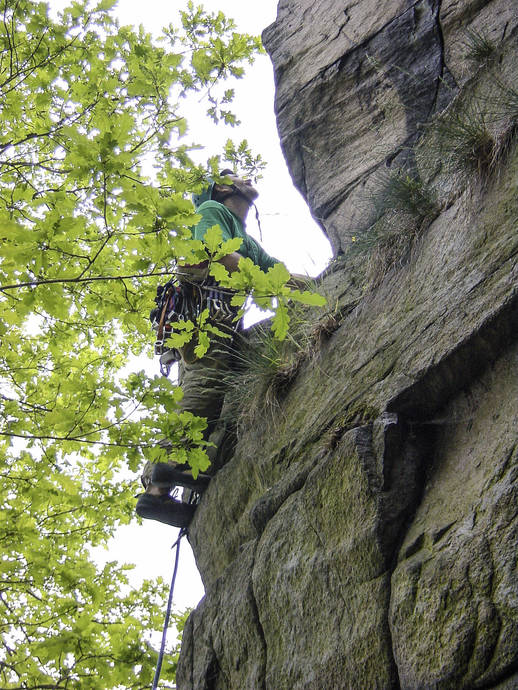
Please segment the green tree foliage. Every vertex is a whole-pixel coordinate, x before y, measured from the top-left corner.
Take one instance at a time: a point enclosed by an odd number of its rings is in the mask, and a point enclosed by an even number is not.
[[[234,25],[220,13],[209,14],[189,3],[177,26],[168,26],[159,42],[141,30],[119,26],[110,13],[114,0],[75,1],[54,21],[45,2],[0,0],[0,339],[0,405],[1,538],[0,583],[0,687],[89,689],[149,687],[156,658],[148,633],[161,627],[165,584],[146,582],[137,594],[128,587],[124,567],[111,563],[101,569],[90,560],[88,546],[105,544],[118,525],[132,520],[136,485],[131,476],[146,459],[157,459],[156,438],[169,437],[197,472],[208,463],[201,443],[204,421],[188,413],[175,413],[183,391],[168,380],[140,373],[122,374],[130,354],[150,353],[149,313],[157,283],[170,275],[175,263],[209,258],[214,275],[240,292],[235,299],[241,305],[249,292],[263,308],[279,305],[274,328],[281,337],[288,327],[287,302],[319,299],[286,287],[288,274],[280,264],[266,276],[245,260],[237,273],[229,277],[216,259],[236,248],[223,245],[216,228],[205,244],[192,242],[189,228],[198,220],[189,196],[203,187],[205,170],[191,160],[182,105],[189,94],[199,92],[208,97],[208,116],[232,124],[235,120],[228,108],[234,94],[225,79],[239,76],[259,48],[259,39],[236,33]],[[245,146],[227,143],[224,159],[253,168],[260,163]],[[198,336],[202,355],[212,329],[203,318],[188,331]],[[166,681],[174,676],[174,662],[163,670]],[[216,173],[220,161],[213,157],[206,168]],[[151,160],[154,167],[153,180],[144,173]]]

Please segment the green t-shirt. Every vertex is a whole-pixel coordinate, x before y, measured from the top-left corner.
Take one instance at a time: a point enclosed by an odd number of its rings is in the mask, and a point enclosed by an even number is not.
[[[209,200],[200,205],[197,211],[202,217],[198,224],[193,228],[193,239],[203,240],[206,232],[210,227],[217,225],[221,228],[223,241],[238,237],[243,239],[241,246],[237,251],[241,256],[250,259],[264,271],[276,264],[278,260],[268,255],[256,241],[246,233],[241,219],[237,216],[224,205],[213,200]]]

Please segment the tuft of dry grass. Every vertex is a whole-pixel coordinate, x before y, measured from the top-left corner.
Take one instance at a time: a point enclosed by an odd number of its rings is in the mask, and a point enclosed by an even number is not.
[[[518,90],[508,85],[501,81],[497,81],[497,83],[499,94],[496,100],[498,110],[501,118],[510,122],[516,125],[518,122]]]
[[[369,197],[377,219],[370,227],[354,236],[349,249],[349,253],[364,255],[367,266],[366,275],[366,287],[375,288],[390,271],[403,265],[409,257],[411,250],[426,224],[437,215],[439,208],[432,190],[419,178],[408,171],[399,169],[380,174],[378,189]]]
[[[394,212],[385,216],[359,236],[353,246],[353,251],[364,253],[366,263],[366,288],[372,289],[378,286],[390,272],[399,268],[407,262],[413,247],[421,233],[421,226],[417,225],[413,217]]]
[[[462,44],[465,50],[465,58],[476,65],[481,65],[486,63],[493,59],[497,56],[498,52],[496,44],[483,34],[473,29],[470,29],[465,32],[465,38]]]
[[[239,425],[252,423],[256,416],[265,417],[272,423],[279,414],[279,402],[298,372],[304,358],[301,349],[295,348],[289,340],[280,341],[276,339],[268,326],[259,325],[254,328],[253,340],[240,349],[236,357],[236,367],[225,376],[225,403],[229,412]]]
[[[236,367],[225,376],[225,407],[238,425],[252,423],[257,416],[266,417],[271,424],[275,424],[280,418],[280,403],[297,376],[303,364],[315,358],[322,345],[340,326],[342,316],[336,307],[325,312],[297,304],[290,311],[290,329],[285,340],[281,341],[275,338],[269,326],[260,324],[254,327],[251,339],[236,354]]]
[[[482,177],[490,173],[494,166],[495,158],[496,138],[489,126],[489,117],[481,102],[474,102],[466,106],[455,108],[444,117],[437,120],[433,126],[437,134],[437,139],[441,154],[444,162],[449,169],[458,173],[467,174],[475,173]]]
[[[388,171],[378,175],[379,184],[377,190],[372,196],[372,202],[379,218],[388,211],[397,211],[402,212],[414,218],[418,222],[429,216],[433,216],[437,211],[437,204],[433,193],[430,188],[425,185],[420,178],[405,170],[399,169],[392,171]]]
[[[447,110],[423,126],[428,131],[419,144],[419,168],[426,180],[438,180],[433,183],[446,204],[452,193],[458,193],[467,183],[485,186],[491,181],[501,168],[509,151],[514,144],[518,130],[518,89],[507,84],[496,68],[489,73],[490,79],[483,92],[471,96],[469,100],[455,99]],[[429,182],[425,183],[410,170],[395,170],[379,175],[377,189],[367,197],[374,220],[367,229],[356,232],[346,254],[363,256],[366,266],[365,290],[375,288],[388,273],[405,264],[421,234],[440,211],[440,203]],[[493,58],[499,54],[499,48],[484,36],[473,31],[466,35],[467,56],[472,62],[494,64]]]

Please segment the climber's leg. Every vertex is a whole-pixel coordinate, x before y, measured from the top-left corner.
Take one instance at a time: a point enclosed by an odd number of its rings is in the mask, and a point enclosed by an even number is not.
[[[209,437],[220,415],[224,394],[224,377],[229,368],[232,355],[232,339],[218,338],[212,344],[206,356],[189,363],[180,363],[180,381],[184,394],[180,408],[207,419],[208,426],[204,438]],[[146,463],[141,479],[147,493],[153,495],[164,495],[174,486],[184,486],[200,493],[208,486],[209,475],[199,474],[195,480],[187,464],[179,465],[174,458],[174,446],[169,440],[165,439],[158,442],[172,454],[171,460],[165,463]]]
[[[137,514],[146,519],[153,519],[172,526],[180,528],[184,528],[188,526],[194,514],[195,506],[175,500],[166,493],[159,495],[146,492],[140,495],[137,502],[136,509]]]

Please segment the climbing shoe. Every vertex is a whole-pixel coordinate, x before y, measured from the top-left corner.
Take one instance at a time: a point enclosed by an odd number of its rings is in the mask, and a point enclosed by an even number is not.
[[[210,481],[210,476],[202,473],[199,473],[196,479],[193,478],[190,469],[183,470],[168,463],[156,463],[153,468],[151,476],[151,483],[161,488],[167,488],[173,486],[182,486],[200,493],[206,489]],[[180,466],[187,468],[187,465]]]
[[[180,502],[172,498],[167,493],[159,496],[143,493],[138,498],[136,509],[137,514],[143,518],[155,520],[179,528],[184,528],[188,526],[195,512],[195,506]]]

